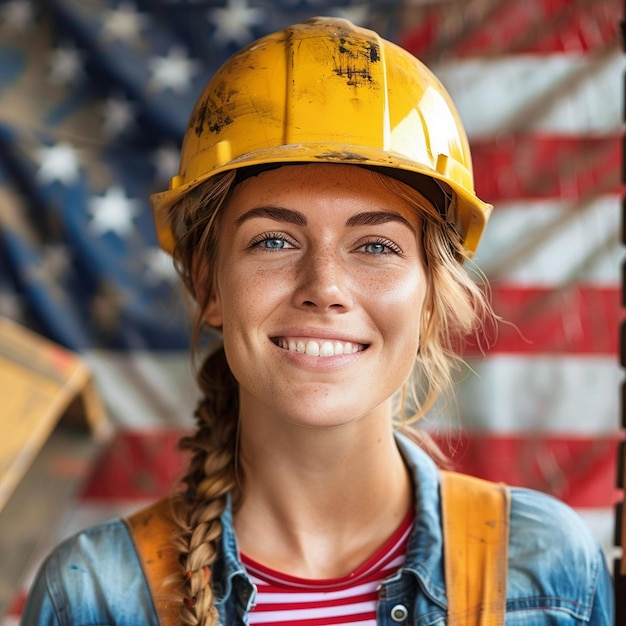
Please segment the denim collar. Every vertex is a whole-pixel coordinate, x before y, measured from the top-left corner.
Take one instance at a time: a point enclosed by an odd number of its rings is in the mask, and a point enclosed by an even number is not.
[[[411,475],[414,487],[414,499],[416,510],[415,525],[408,547],[405,562],[398,572],[388,579],[389,584],[407,576],[414,576],[425,594],[445,609],[447,605],[442,559],[443,543],[440,514],[439,475],[437,467],[430,457],[416,444],[403,434],[395,432],[396,442]],[[233,593],[242,594],[241,600],[249,607],[253,604],[256,591],[242,564],[233,525],[232,500],[228,496],[226,508],[221,518],[223,530],[220,556],[214,566],[213,587],[218,607],[228,602]]]

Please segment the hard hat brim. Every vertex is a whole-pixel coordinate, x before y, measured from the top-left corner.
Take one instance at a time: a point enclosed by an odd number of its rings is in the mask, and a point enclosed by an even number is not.
[[[382,168],[389,171],[385,172],[419,190],[419,180],[425,177],[438,181],[452,190],[455,195],[465,249],[470,257],[474,254],[486,223],[493,207],[476,196],[471,188],[454,183],[444,170],[440,172],[397,153],[360,146],[357,151],[353,146],[320,143],[310,144],[285,145],[258,150],[228,161],[203,174],[196,176],[183,174],[173,177],[169,190],[150,195],[150,200],[153,211],[159,245],[170,254],[174,253],[175,239],[171,229],[170,209],[189,192],[220,173],[242,168],[269,164],[320,163],[331,163]],[[446,163],[445,167],[455,166],[459,168],[458,164]]]

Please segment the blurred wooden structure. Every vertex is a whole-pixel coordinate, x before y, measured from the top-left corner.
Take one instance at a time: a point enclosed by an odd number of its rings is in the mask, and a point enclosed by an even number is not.
[[[94,455],[110,434],[110,428],[105,411],[93,383],[90,370],[82,358],[5,318],[0,318],[0,556],[0,617],[4,612],[23,579],[49,534],[54,531],[69,500],[76,492],[87,472]]]

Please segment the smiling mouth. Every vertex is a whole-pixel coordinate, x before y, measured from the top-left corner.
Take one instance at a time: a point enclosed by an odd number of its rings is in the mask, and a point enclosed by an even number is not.
[[[353,354],[365,350],[367,345],[350,342],[323,340],[317,340],[279,337],[273,340],[275,344],[281,348],[289,351],[302,353],[311,356],[324,357],[328,357],[347,354]]]

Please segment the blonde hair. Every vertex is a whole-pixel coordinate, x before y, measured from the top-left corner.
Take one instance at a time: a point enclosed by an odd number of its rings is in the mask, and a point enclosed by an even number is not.
[[[209,573],[218,556],[222,528],[220,519],[230,497],[235,510],[241,498],[242,479],[237,467],[238,388],[221,345],[207,357],[198,369],[197,380],[202,396],[195,413],[197,428],[195,434],[181,439],[181,447],[191,452],[192,457],[183,480],[184,489],[174,500],[175,519],[179,529],[175,543],[181,565],[178,581],[181,589],[181,622],[187,625],[215,625],[218,621]],[[461,361],[456,352],[466,336],[494,318],[484,291],[469,277],[462,265],[466,258],[461,238],[454,227],[443,216],[453,207],[436,208],[417,191],[393,178],[372,172],[386,187],[413,205],[423,218],[423,243],[428,284],[424,311],[420,320],[420,348],[414,369],[412,389],[407,392],[416,410],[410,419],[402,409],[398,426],[403,428],[423,415],[436,399],[452,388],[454,367]],[[196,309],[192,349],[196,357],[204,325],[202,315],[208,303],[215,280],[216,259],[222,209],[236,184],[236,173],[230,172],[215,177],[188,194],[170,210],[176,242],[174,256],[177,269]],[[441,464],[446,461],[427,435],[412,436]]]

